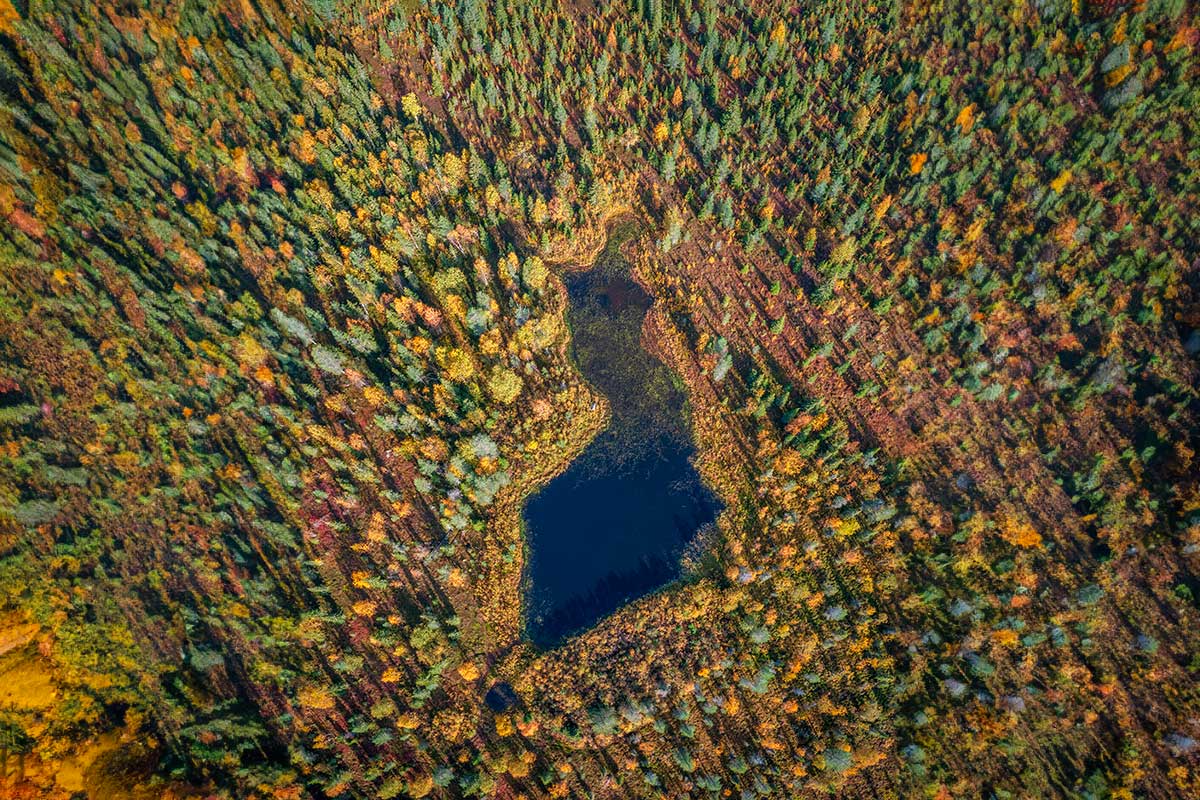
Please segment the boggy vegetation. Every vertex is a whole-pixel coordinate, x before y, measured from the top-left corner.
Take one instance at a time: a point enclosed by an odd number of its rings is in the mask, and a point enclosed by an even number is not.
[[[1196,478],[1198,219],[1196,18],[1186,2],[779,3],[639,0],[572,4],[251,0],[91,4],[0,0],[0,604],[0,668],[22,697],[0,696],[0,791],[22,798],[100,791],[115,771],[66,769],[108,733],[138,766],[138,792],[264,797],[1185,797],[1200,794],[1197,610],[1200,502]],[[630,253],[651,306],[642,340],[686,385],[701,472],[726,505],[699,579],[637,601],[561,648],[541,654],[520,639],[521,500],[582,450],[608,411],[568,361],[562,265],[589,263],[619,213],[631,213],[657,232]]]

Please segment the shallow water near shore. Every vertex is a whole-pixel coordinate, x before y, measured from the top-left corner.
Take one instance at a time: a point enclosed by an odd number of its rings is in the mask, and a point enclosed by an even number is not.
[[[618,226],[592,269],[565,276],[570,302],[567,314],[572,333],[572,357],[588,382],[608,399],[612,413],[610,423],[562,473],[530,498],[524,511],[529,547],[526,613],[527,633],[536,645],[548,647],[589,626],[632,599],[653,591],[680,576],[679,556],[701,528],[714,522],[721,505],[693,467],[694,447],[687,422],[685,394],[673,381],[670,370],[641,346],[641,326],[652,300],[630,276],[630,267],[618,247],[636,231],[632,225]]]

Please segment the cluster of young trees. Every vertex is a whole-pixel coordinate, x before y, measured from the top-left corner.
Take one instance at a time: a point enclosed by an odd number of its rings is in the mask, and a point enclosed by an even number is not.
[[[938,796],[1184,797],[1200,790],[1195,676],[1200,504],[1194,472],[1197,327],[1196,29],[1190,8],[1170,0],[1121,9],[1063,3],[934,5],[620,0],[592,4],[268,2],[84,7],[74,3],[0,4],[0,445],[0,578],[5,606],[42,626],[64,700],[30,739],[28,714],[0,716],[0,735],[51,760],[92,731],[124,724],[162,740],[162,772],[241,797],[772,797],[854,792]],[[654,300],[642,338],[687,387],[700,469],[727,507],[690,580],[635,603],[553,652],[520,643],[521,497],[564,465],[604,420],[567,358],[559,264],[588,264],[618,211],[648,220],[652,231],[626,247]]]

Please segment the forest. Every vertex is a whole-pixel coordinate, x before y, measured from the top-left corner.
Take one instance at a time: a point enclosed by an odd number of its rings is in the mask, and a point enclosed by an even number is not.
[[[1200,18],[1187,0],[932,0],[0,0],[0,797],[4,800],[237,800],[850,798],[1168,800],[1200,796]],[[536,635],[529,605],[538,554],[526,515],[569,471],[626,428],[676,437],[712,520],[678,550],[634,560],[550,615],[554,641]],[[610,360],[637,386],[606,384],[587,362],[610,342],[568,291],[618,252],[625,275],[605,289],[605,307],[637,311]]]

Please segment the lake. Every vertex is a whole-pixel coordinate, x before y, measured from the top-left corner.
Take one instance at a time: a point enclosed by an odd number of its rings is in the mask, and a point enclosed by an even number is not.
[[[611,422],[562,473],[529,499],[524,512],[528,543],[526,622],[528,636],[541,647],[553,646],[567,636],[589,626],[632,599],[650,592],[681,576],[680,556],[702,527],[713,524],[722,505],[702,482],[691,461],[694,448],[686,414],[686,398],[667,367],[641,346],[641,326],[652,299],[630,276],[630,266],[618,249],[636,230],[632,224],[618,227],[591,269],[565,275],[570,301],[567,315],[572,334],[571,357],[591,386],[609,399]]]

